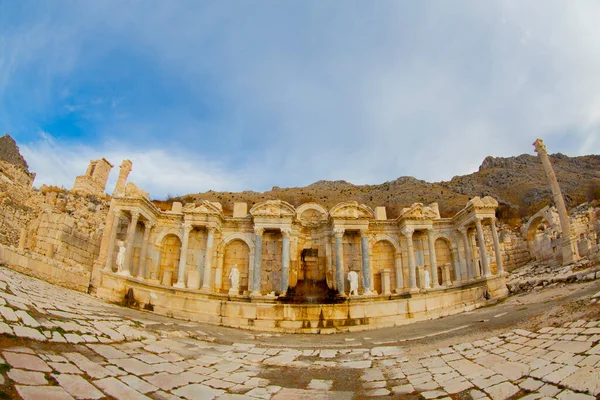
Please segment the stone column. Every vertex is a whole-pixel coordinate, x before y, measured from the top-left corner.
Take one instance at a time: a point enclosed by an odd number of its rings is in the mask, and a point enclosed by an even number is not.
[[[261,296],[261,277],[262,255],[262,242],[263,238],[264,228],[259,228],[255,227],[255,254],[254,261],[252,291],[252,295],[257,296]]]
[[[189,240],[189,236],[193,228],[191,224],[186,222],[182,224],[183,234],[183,238],[181,247],[179,267],[178,268],[178,279],[174,287],[181,288],[185,288],[185,272],[187,261],[188,248]]]
[[[218,292],[222,289],[223,285],[223,276],[224,258],[224,254],[223,252],[219,252],[217,256],[217,267],[215,275],[215,291]]]
[[[443,284],[446,286],[452,286],[451,276],[450,271],[450,264],[445,264],[441,266],[442,272]]]
[[[368,238],[366,230],[360,230],[361,238],[362,273],[363,277],[363,295],[368,295],[373,293],[371,282],[371,273],[370,264],[369,249]]]
[[[344,287],[344,280],[343,257],[343,245],[342,240],[344,233],[344,229],[338,228],[334,229],[335,241],[336,270],[336,277],[337,289],[339,294],[345,294]]]
[[[462,280],[461,261],[459,255],[458,249],[454,247],[453,246],[451,250],[452,254],[452,260],[455,273],[455,281],[461,282],[460,281]]]
[[[458,228],[458,230],[461,233],[463,242],[465,257],[465,262],[467,273],[467,278],[470,279],[474,278],[475,274],[474,273],[473,259],[468,236],[467,228],[463,227]]]
[[[483,273],[483,277],[487,277],[491,276],[489,262],[486,249],[484,236],[483,229],[481,222],[481,220],[478,216],[475,221],[477,231],[479,246],[480,260],[482,267]]]
[[[19,245],[18,246],[19,250],[24,250],[26,245],[27,237],[27,232],[26,228],[21,228],[19,241]]]
[[[113,196],[118,195],[122,195],[124,194],[127,178],[132,169],[132,162],[129,160],[124,160],[121,165],[119,174],[115,188],[113,192]]]
[[[396,284],[396,292],[399,293],[403,290],[404,286],[404,279],[403,275],[402,266],[401,253],[395,253],[395,262]]]
[[[429,256],[431,268],[431,274],[432,288],[439,287],[438,275],[437,266],[437,262],[435,250],[434,232],[432,228],[427,229],[428,242],[429,252]]]
[[[495,256],[497,267],[497,273],[500,274],[504,272],[502,258],[501,249],[500,245],[496,226],[495,219],[491,218],[490,221],[490,226],[492,234],[494,249]]]
[[[575,243],[575,238],[571,237],[570,220],[558,182],[547,153],[546,147],[541,139],[537,139],[533,144],[538,155],[541,161],[547,178],[553,194],[553,199],[558,211],[562,232],[562,239],[561,237],[562,247],[563,263],[566,264],[577,261],[579,257]]]
[[[109,241],[108,246],[106,264],[104,271],[107,272],[112,272],[113,267],[113,263],[114,249],[118,232],[120,216],[121,216],[121,212],[117,210],[114,213],[113,221],[111,229]]]
[[[412,228],[404,228],[401,233],[405,236],[407,243],[407,247],[409,270],[409,290],[412,292],[418,292],[418,289],[416,281],[416,269],[413,242],[412,235],[413,237],[414,229]]]
[[[215,226],[209,225],[207,228],[207,237],[205,257],[204,262],[203,281],[201,290],[205,292],[212,292],[212,284],[211,280],[212,276],[212,262],[214,250],[213,251],[214,241],[214,236],[216,228]]]
[[[151,231],[154,225],[151,221],[145,221],[144,226],[144,234],[142,246],[140,254],[139,266],[137,275],[138,279],[142,279],[147,278],[146,257],[149,238]]]
[[[283,243],[282,244],[282,282],[281,295],[285,295],[288,289],[289,285],[290,259],[290,239],[291,229],[287,228],[282,228],[281,231]]]
[[[127,230],[126,243],[126,254],[123,269],[119,274],[126,276],[131,276],[131,270],[133,258],[133,250],[135,234],[136,229],[138,220],[140,215],[138,211],[133,211],[131,214],[131,218],[130,223]]]

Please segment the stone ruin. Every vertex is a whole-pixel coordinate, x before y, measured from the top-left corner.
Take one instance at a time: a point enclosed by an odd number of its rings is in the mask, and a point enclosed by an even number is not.
[[[90,291],[109,301],[122,301],[126,294],[135,303],[165,315],[249,329],[297,332],[317,332],[389,326],[442,316],[478,307],[507,294],[505,272],[533,259],[562,261],[563,249],[573,241],[560,240],[561,222],[558,211],[548,208],[536,214],[523,229],[523,235],[507,229],[498,230],[495,214],[498,203],[491,197],[474,197],[452,218],[441,218],[437,204],[415,203],[401,210],[399,217],[387,220],[385,207],[371,208],[353,201],[343,202],[329,209],[312,202],[295,207],[281,200],[266,200],[248,209],[247,203],[234,203],[233,214],[225,214],[220,203],[204,201],[184,205],[175,201],[169,211],[161,211],[150,201],[148,193],[127,180],[133,163],[124,159],[112,197],[103,194],[112,164],[104,159],[91,161],[85,175],[77,177],[72,191],[49,187],[31,189],[31,182],[3,172],[4,181],[11,181],[9,205],[21,202],[21,207],[3,207],[4,232],[12,232],[3,243],[19,246],[0,246],[0,258],[9,265],[50,281],[82,291]],[[598,211],[590,208],[572,215],[568,232],[577,238],[577,257],[596,254]]]

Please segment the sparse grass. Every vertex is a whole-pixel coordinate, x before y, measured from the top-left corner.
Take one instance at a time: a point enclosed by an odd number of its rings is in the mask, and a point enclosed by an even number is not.
[[[8,372],[11,368],[10,365],[6,364],[2,363],[4,364],[0,364],[0,373],[4,373]]]

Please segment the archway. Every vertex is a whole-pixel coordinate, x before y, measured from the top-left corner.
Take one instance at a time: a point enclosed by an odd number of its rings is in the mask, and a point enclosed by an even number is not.
[[[158,276],[161,281],[165,272],[170,271],[172,272],[172,280],[171,285],[177,281],[179,264],[181,249],[181,241],[175,234],[168,234],[162,239],[161,248],[161,256],[159,266],[159,274]]]
[[[450,274],[450,280],[451,282],[455,280],[454,271],[452,267],[452,254],[450,246],[450,242],[444,238],[438,238],[434,244],[435,248],[436,260],[438,271],[438,283],[441,285],[445,284],[444,279],[443,272],[443,268],[446,264],[449,268]]]
[[[396,253],[394,246],[388,240],[380,240],[373,245],[372,252],[372,258],[371,265],[373,280],[373,289],[380,294],[383,292],[382,283],[381,271],[387,268],[390,272],[390,288],[392,292],[396,289],[395,253]]]
[[[240,275],[240,279],[239,283],[241,292],[248,290],[248,279],[250,256],[250,250],[247,244],[242,239],[235,239],[228,243],[225,248],[223,263],[222,290],[227,293],[230,288],[230,284],[229,275],[232,268],[236,267]]]

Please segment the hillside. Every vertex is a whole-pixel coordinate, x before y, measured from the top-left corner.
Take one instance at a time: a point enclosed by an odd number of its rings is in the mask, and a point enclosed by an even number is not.
[[[505,221],[518,224],[521,219],[531,215],[550,202],[551,194],[541,163],[536,156],[525,154],[515,157],[501,158],[489,157],[485,159],[477,172],[467,175],[454,177],[450,181],[430,183],[410,177],[401,177],[395,180],[376,185],[357,185],[344,181],[319,181],[305,187],[284,188],[274,187],[270,190],[262,193],[249,191],[241,192],[220,192],[210,191],[171,198],[166,201],[155,201],[161,207],[167,207],[170,201],[181,201],[185,203],[201,200],[220,201],[227,212],[231,210],[234,202],[240,201],[247,202],[250,207],[257,202],[272,199],[282,199],[296,206],[312,200],[329,208],[342,201],[355,200],[373,207],[386,206],[388,218],[396,218],[400,209],[416,202],[429,203],[438,201],[442,216],[450,216],[462,208],[471,197],[489,195],[499,200],[500,204],[499,217]],[[600,156],[595,155],[571,157],[561,154],[552,154],[551,158],[568,207],[573,207],[585,201],[599,198],[600,180]]]

